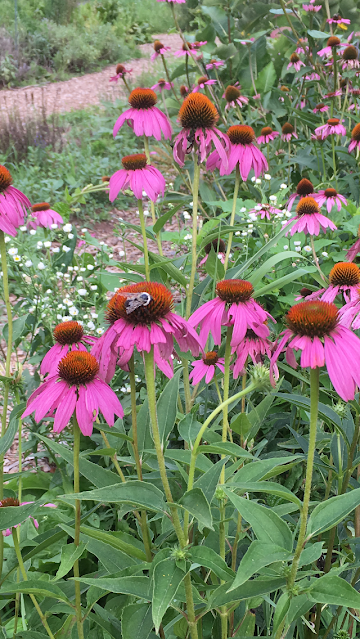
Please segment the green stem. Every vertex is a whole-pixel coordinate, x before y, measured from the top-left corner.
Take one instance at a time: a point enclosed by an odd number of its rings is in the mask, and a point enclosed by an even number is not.
[[[123,75],[122,79],[127,90],[130,95],[131,91],[131,90],[126,80],[125,81],[125,77]]]
[[[184,385],[185,405],[185,413],[187,414],[191,411],[192,403],[189,376],[189,365],[188,361],[184,358],[183,360],[182,358],[183,370],[183,381]]]
[[[234,226],[236,211],[237,198],[240,184],[240,174],[239,165],[238,162],[236,166],[235,183],[234,188],[232,210],[230,220],[230,226]],[[228,243],[225,258],[224,264],[224,268],[225,274],[227,269],[229,260],[229,255],[230,255],[233,237],[233,232],[230,232],[228,238]]]
[[[334,135],[331,135],[332,152],[333,164],[333,169],[336,186],[337,191],[338,190],[337,171],[336,167],[335,148]]]
[[[191,89],[189,76],[188,61],[189,56],[190,55],[186,54],[185,59],[185,68],[187,80],[188,86],[188,90],[190,91]]]
[[[288,585],[288,589],[292,590],[295,582],[300,558],[305,541],[308,513],[311,491],[313,469],[316,446],[316,438],[319,395],[319,368],[310,368],[310,416],[309,443],[307,459],[306,476],[303,502],[300,517],[300,527],[298,539],[293,561]]]
[[[150,151],[148,137],[144,135],[144,147],[145,153],[147,160],[147,165],[151,165]],[[153,226],[156,223],[155,206],[154,202],[150,199],[150,207]],[[162,256],[163,254],[160,231],[156,234],[156,238],[158,247],[159,255]]]
[[[74,493],[80,493],[80,476],[79,467],[80,445],[80,440],[81,434],[76,417],[73,414],[73,423],[74,449],[73,453],[74,465]],[[79,639],[84,639],[83,624],[81,608],[81,587],[80,582],[78,579],[80,577],[79,564],[78,558],[74,563],[73,570],[74,577],[77,578],[75,581],[75,600],[77,629]],[[81,507],[80,500],[76,499],[75,502],[75,529],[74,542],[75,546],[79,546],[80,542]]]
[[[294,27],[293,26],[288,13],[287,12],[285,5],[284,0],[280,0],[280,3],[286,19],[297,41],[300,39],[298,34]]]
[[[320,147],[322,160],[323,170],[323,182],[327,181],[326,180],[326,167],[324,153],[322,143],[321,143]]]
[[[161,56],[164,68],[168,82],[170,83],[172,92],[175,98],[180,105],[181,103],[176,93],[172,83],[171,80],[167,65],[163,54],[161,54]]]
[[[24,581],[28,581],[26,570],[23,562],[16,528],[12,528],[12,535],[14,546],[15,551],[19,566]],[[48,624],[45,616],[42,612],[40,607],[34,595],[30,594],[30,598],[38,613],[42,623],[48,634],[50,639],[54,639],[54,636]]]
[[[337,71],[337,58],[336,47],[332,47],[333,60],[333,64],[334,82],[334,93],[336,92],[337,88],[337,80],[338,76]]]
[[[145,219],[143,209],[143,204],[141,199],[138,199],[138,205],[140,221],[140,225],[142,234],[144,247],[143,246],[144,251],[144,255],[145,273],[146,281],[150,282],[150,272],[149,261],[147,241],[146,230]]]
[[[200,175],[200,165],[198,162],[197,150],[195,148],[194,159],[194,176],[192,188],[193,202],[192,225],[193,223],[192,236],[192,256],[190,280],[187,291],[186,312],[186,319],[188,319],[191,313],[191,308],[192,298],[195,280],[196,270],[197,246],[197,224],[198,202],[198,198]]]

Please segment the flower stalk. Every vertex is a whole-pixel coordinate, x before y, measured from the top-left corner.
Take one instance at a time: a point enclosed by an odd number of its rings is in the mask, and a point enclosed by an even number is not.
[[[192,298],[195,280],[197,255],[197,225],[198,203],[198,199],[200,176],[200,166],[197,154],[197,150],[195,147],[194,154],[194,175],[192,187],[193,204],[192,221],[192,249],[191,253],[192,257],[190,279],[187,291],[186,308],[186,312],[185,316],[187,320],[191,314],[191,310]]]
[[[139,212],[140,222],[141,231],[143,239],[145,274],[146,281],[150,282],[150,272],[149,259],[147,242],[146,227],[142,200],[138,198],[138,208]]]
[[[234,188],[232,210],[230,220],[230,226],[234,226],[235,217],[236,213],[236,206],[240,183],[240,174],[239,165],[237,162],[236,166],[235,183]],[[226,272],[228,265],[231,249],[233,237],[233,230],[229,234],[227,247],[224,264],[224,272]]]
[[[79,639],[84,639],[83,622],[81,608],[81,587],[79,579],[80,575],[79,566],[79,561],[77,558],[73,567],[73,572],[75,579],[75,600],[77,629]],[[74,493],[80,493],[80,475],[79,468],[80,442],[81,432],[75,415],[73,415],[74,454]],[[75,531],[74,542],[75,546],[80,546],[81,506],[80,499],[75,499]]]
[[[150,150],[148,137],[144,134],[144,148],[147,161],[148,164],[151,165]],[[150,207],[153,225],[155,225],[156,221],[155,208],[154,202],[150,199]],[[157,233],[156,234],[156,238],[158,247],[159,255],[162,256],[163,254],[161,239],[160,232],[159,232]]]

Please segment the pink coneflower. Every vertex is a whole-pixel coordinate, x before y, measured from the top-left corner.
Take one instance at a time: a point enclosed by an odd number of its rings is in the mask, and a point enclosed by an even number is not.
[[[340,14],[334,14],[332,17],[327,19],[327,22],[330,24],[335,24],[341,27],[342,28],[344,28],[343,25],[348,25],[351,23],[350,19],[346,19],[342,18]]]
[[[332,188],[328,188],[324,190],[320,190],[317,194],[314,194],[314,198],[318,203],[320,207],[326,202],[327,211],[330,213],[333,207],[336,206],[339,212],[342,208],[342,204],[347,205],[347,201],[344,196],[338,193],[336,189]]]
[[[349,45],[343,50],[342,55],[342,70],[352,69],[360,67],[360,63],[358,59],[358,51],[356,47],[352,45]]]
[[[243,125],[234,125],[229,128],[227,132],[231,144],[227,168],[222,164],[221,159],[217,151],[214,151],[209,157],[207,164],[207,169],[212,170],[219,167],[220,175],[229,175],[235,168],[238,163],[239,169],[242,180],[246,181],[252,168],[256,178],[268,169],[268,164],[265,157],[255,144],[256,139],[254,131],[251,126]]]
[[[328,98],[332,98],[330,99],[337,97],[342,96],[342,90],[340,89],[334,92],[330,92],[324,95],[326,96],[323,97]]]
[[[316,201],[313,197],[305,197],[301,199],[296,208],[297,217],[288,221],[290,222],[295,219],[298,219],[290,231],[290,235],[292,236],[297,232],[303,232],[306,234],[315,235],[319,235],[321,228],[324,232],[328,228],[335,230],[337,228],[333,222],[320,213],[320,209]]]
[[[325,47],[317,52],[318,57],[325,57],[327,58],[333,55],[334,51],[334,49],[344,47],[347,45],[343,45],[340,40],[337,36],[332,36],[328,38],[326,47]]]
[[[255,216],[260,216],[261,219],[265,219],[269,220],[271,219],[271,215],[278,215],[283,214],[281,210],[271,205],[267,204],[258,204],[260,205],[256,205],[253,209],[249,210],[249,215],[252,214],[257,215]]]
[[[250,329],[248,329],[244,338],[238,345],[235,350],[236,358],[233,369],[233,377],[236,379],[245,372],[245,367],[248,357],[250,357],[254,365],[262,363],[265,355],[270,359],[272,354],[272,343],[266,338],[259,336]],[[276,370],[276,377],[278,376]]]
[[[322,6],[323,5],[315,5],[315,0],[310,0],[310,3],[308,4],[303,4],[302,7],[306,12],[317,12],[321,10]]]
[[[291,194],[287,203],[287,210],[291,210],[292,207],[295,200],[299,197],[300,199],[311,195],[313,198],[315,195],[314,188],[312,182],[306,178],[302,178],[298,184],[295,193]]]
[[[318,297],[325,302],[333,302],[338,294],[342,293],[346,303],[358,300],[359,295],[360,275],[360,271],[358,266],[351,262],[338,262],[331,270],[329,276],[329,281],[330,283],[327,289],[322,289],[317,292]]]
[[[67,321],[59,324],[54,328],[53,334],[55,343],[47,353],[41,363],[40,370],[41,375],[49,374],[50,377],[57,374],[59,361],[71,351],[82,351],[87,352],[86,345],[92,345],[96,342],[98,338],[90,336],[84,335],[83,327],[76,321]]]
[[[359,123],[357,124],[356,124],[352,131],[351,136],[351,140],[349,145],[348,150],[349,153],[356,149],[360,148],[360,123]]]
[[[201,46],[207,45],[207,41],[202,41],[200,42],[195,42],[191,43],[189,42],[183,43],[182,48],[174,53],[175,56],[179,57],[186,56],[197,57],[202,54],[197,54],[197,52]]]
[[[310,81],[319,81],[320,79],[320,75],[318,73],[314,72],[310,73],[312,74],[306,75],[305,76],[305,80]]]
[[[121,287],[107,304],[106,317],[110,326],[100,338],[91,351],[98,358],[100,365],[100,374],[103,379],[110,381],[114,375],[116,364],[122,367],[128,363],[136,347],[139,352],[149,352],[154,344],[154,356],[156,365],[170,379],[173,375],[173,368],[172,357],[175,341],[182,352],[191,351],[192,355],[198,357],[201,348],[197,334],[189,323],[180,316],[172,312],[174,301],[171,292],[162,284],[155,282],[142,282]],[[127,294],[148,294],[148,301],[129,312]]]
[[[200,89],[204,89],[206,85],[212,85],[218,82],[214,79],[210,79],[206,76],[201,76],[203,77],[198,78],[197,84],[193,86],[193,88],[192,92],[195,93],[199,91]]]
[[[216,366],[223,374],[224,370],[224,358],[219,358],[217,352],[213,351],[210,351],[205,353],[201,360],[199,360],[192,362],[193,369],[190,374],[189,378],[192,382],[193,386],[197,384],[205,377],[205,383],[209,384],[213,378],[216,372]]]
[[[333,135],[337,135],[346,136],[346,130],[344,126],[341,122],[345,121],[343,119],[340,123],[340,119],[336,118],[328,119],[326,124],[320,126],[315,129],[314,133],[321,136],[324,141],[328,136]]]
[[[305,301],[292,307],[287,314],[286,319],[287,328],[271,359],[270,370],[272,378],[273,368],[281,352],[286,349],[286,357],[288,364],[296,369],[297,363],[293,351],[301,350],[300,364],[303,368],[307,367],[316,368],[326,365],[330,379],[336,391],[345,402],[354,399],[356,386],[360,385],[360,339],[347,328],[339,323],[338,308],[333,304],[321,301]]]
[[[175,160],[180,166],[184,166],[185,157],[191,150],[193,144],[196,144],[196,151],[201,162],[205,160],[209,153],[212,145],[214,145],[221,159],[222,165],[227,168],[228,162],[228,154],[230,143],[228,136],[222,133],[215,125],[219,119],[219,115],[216,108],[206,95],[199,93],[191,93],[184,100],[179,112],[179,122],[183,128],[176,138],[174,143],[173,154]]]
[[[54,432],[61,432],[68,424],[74,412],[81,432],[85,435],[90,436],[93,430],[93,424],[100,411],[109,426],[113,426],[115,415],[123,419],[124,412],[120,403],[114,392],[99,376],[99,365],[96,359],[92,354],[82,351],[71,351],[59,362],[57,374],[47,378],[45,382],[39,386],[29,398],[26,409],[22,416],[23,419],[35,411],[35,419],[38,423],[42,418],[55,416],[54,423]]]
[[[212,249],[212,247],[223,265],[225,263],[226,249],[226,244],[221,238],[213,240],[204,247],[205,255],[203,259],[199,263],[199,267],[206,263],[207,260]]]
[[[19,503],[18,499],[10,497],[0,500],[0,508],[7,507],[15,507],[22,506],[34,503],[35,502],[23,502]],[[12,530],[13,529],[9,528],[2,531],[2,535],[5,537],[12,535]],[[37,520],[31,515],[28,518],[32,519],[35,527],[37,529],[39,528],[39,524]],[[47,507],[56,508],[57,506],[52,503],[47,503],[40,506]],[[12,528],[17,528],[21,524],[17,524]]]
[[[267,126],[262,128],[260,136],[257,139],[257,143],[260,144],[266,144],[274,140],[280,135],[279,132],[273,130],[271,126]]]
[[[31,214],[28,219],[26,227],[36,229],[37,227],[50,228],[52,224],[63,224],[63,218],[56,211],[51,209],[49,204],[45,202],[41,202],[43,203],[38,203],[31,206]]]
[[[157,0],[157,2],[163,2],[168,1],[166,2],[180,3],[178,4],[184,3],[187,1],[185,0]]]
[[[355,330],[358,330],[360,327],[360,287],[358,287],[356,296],[352,300],[347,302],[339,311],[339,320],[341,324],[349,328],[351,327]],[[349,361],[353,362],[353,357]]]
[[[220,68],[225,65],[225,62],[223,60],[219,60],[213,59],[206,65],[206,70],[211,70]]]
[[[305,54],[309,49],[309,47],[307,45],[308,41],[307,38],[300,38],[297,43],[297,47],[295,51],[298,54]]]
[[[287,122],[282,126],[282,130],[281,139],[284,141],[290,142],[292,138],[298,139],[298,137],[296,133],[292,124],[288,122]]]
[[[254,289],[251,283],[244,280],[234,279],[219,281],[216,288],[217,297],[198,308],[189,319],[190,325],[194,327],[201,326],[199,339],[204,348],[210,332],[211,332],[215,346],[221,344],[221,326],[233,326],[233,332],[231,342],[231,347],[236,348],[244,338],[248,329],[252,329],[257,336],[264,338],[268,337],[269,330],[265,323],[269,319],[275,321],[268,312],[263,309],[252,297]]]
[[[234,85],[230,85],[226,88],[224,93],[222,97],[226,99],[227,103],[225,107],[226,110],[231,107],[235,108],[237,104],[240,108],[244,105],[248,104],[249,100],[245,96],[241,95],[241,93],[237,86],[238,82]]]
[[[320,113],[326,112],[328,111],[330,107],[322,102],[317,104],[316,105],[313,110],[314,113],[317,113],[322,112]]]
[[[12,186],[12,176],[5,166],[0,165],[0,228],[3,232],[15,237],[17,233],[17,227],[23,225],[26,212],[31,206],[31,204],[27,197],[20,191],[16,188]]]
[[[287,66],[287,70],[291,69],[292,67],[297,72],[299,72],[302,66],[306,66],[305,65],[300,59],[297,53],[295,53],[295,52],[291,54],[289,63]]]
[[[157,83],[150,88],[155,91],[157,90],[161,93],[165,90],[171,90],[173,86],[173,83],[168,82],[164,79],[163,78],[159,79]]]
[[[110,82],[112,81],[116,82],[120,79],[124,78],[124,76],[131,73],[133,69],[126,69],[124,65],[120,64],[119,63],[116,67],[116,75],[110,78]]]
[[[154,52],[151,56],[151,61],[153,61],[157,58],[162,55],[165,55],[166,51],[171,50],[171,47],[167,47],[162,44],[161,41],[157,40],[153,43]]]
[[[171,140],[172,132],[171,124],[166,116],[156,107],[157,99],[156,93],[151,88],[137,88],[130,92],[128,100],[131,108],[125,111],[117,120],[114,126],[113,132],[114,138],[126,120],[133,129],[136,136],[153,136],[160,142],[162,133],[164,138]]]
[[[122,158],[122,163],[124,168],[117,171],[111,176],[109,184],[110,190],[109,195],[109,199],[112,203],[120,192],[130,188],[137,199],[142,199],[142,193],[144,190],[151,201],[155,202],[160,194],[164,196],[166,183],[164,178],[158,169],[147,163],[146,154],[135,154]]]
[[[354,244],[350,247],[346,254],[346,259],[350,262],[352,262],[360,251],[360,226],[359,224],[358,231],[358,238]]]

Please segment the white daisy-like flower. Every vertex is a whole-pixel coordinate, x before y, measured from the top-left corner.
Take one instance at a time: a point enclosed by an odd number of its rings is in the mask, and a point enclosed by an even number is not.
[[[301,241],[294,241],[294,246],[301,246]]]
[[[98,288],[98,286],[96,285],[91,285],[90,288],[91,290],[96,291]]]
[[[26,226],[22,226],[18,228],[20,229],[18,230],[22,230],[20,231],[24,232],[28,229],[27,228]]]
[[[78,266],[74,266],[74,271],[79,271],[79,267]]]
[[[65,245],[63,245],[62,250],[63,252],[67,253],[71,251],[71,248]]]
[[[35,235],[36,233],[36,229],[32,229],[29,231],[30,235]]]
[[[93,321],[89,321],[87,324],[87,326],[90,330],[94,330],[95,329],[95,325]]]
[[[52,241],[45,241],[44,243],[44,247],[46,248],[50,248],[52,243],[50,242]]]
[[[17,255],[18,251],[18,249],[16,248],[10,248],[8,252],[10,256],[14,256]]]
[[[186,211],[184,211],[183,213],[183,217],[186,221],[187,220],[191,219],[191,215]]]
[[[25,265],[28,269],[29,268],[33,265],[33,263],[30,259],[25,261]]]
[[[68,271],[72,272],[74,269],[72,266],[68,266]]]
[[[272,177],[270,174],[266,173],[265,175],[264,173],[264,179],[269,181],[270,179],[271,181]]]
[[[191,240],[192,239],[192,235],[191,234],[187,234],[184,236],[184,240],[187,241]]]
[[[325,251],[321,253],[323,257],[328,257],[328,252]]]
[[[312,250],[310,246],[308,245],[307,245],[303,247],[303,249],[305,252],[310,253]]]
[[[68,239],[70,239],[70,240],[74,238],[74,234],[73,233],[69,233],[68,235]]]
[[[96,331],[98,335],[102,335],[104,331],[104,329],[100,327],[97,329],[96,330]]]
[[[125,252],[123,250],[119,250],[118,253],[120,258],[125,256]]]
[[[262,182],[263,181],[259,178],[256,178],[255,183],[256,184],[261,184]]]
[[[301,250],[301,246],[296,246],[295,249],[296,252],[300,252]]]
[[[91,314],[92,318],[96,319],[98,318],[98,314],[95,312],[91,312]]]
[[[79,312],[77,308],[73,306],[69,307],[69,313],[73,316],[74,316],[78,315],[78,311]]]
[[[39,270],[43,270],[47,267],[46,266],[43,262],[40,261],[37,266],[37,267]]]
[[[70,233],[72,230],[72,224],[68,223],[63,226],[63,231],[66,233]]]
[[[77,279],[78,282],[81,282],[85,279],[81,276],[78,276]]]
[[[243,213],[247,211],[246,207],[241,207],[240,212]]]
[[[42,241],[38,241],[37,244],[37,249],[39,249],[43,248],[43,243]]]
[[[283,250],[288,250],[289,248],[289,246],[288,245],[284,245],[283,248]]]
[[[81,229],[82,234],[83,233],[86,233],[88,229],[84,227],[84,228]]]
[[[58,228],[58,224],[54,223],[50,225],[50,228],[54,230],[56,230]]]
[[[284,183],[282,183],[279,188],[282,190],[286,189],[287,187],[288,189],[288,185]]]
[[[86,270],[92,271],[94,269],[94,265],[90,264],[88,264],[86,268],[88,269]]]
[[[13,258],[15,262],[21,262],[21,258],[22,260],[21,256],[17,256],[19,255],[15,256],[13,257],[15,258]]]
[[[271,195],[270,197],[269,195],[269,200],[272,202],[276,203],[277,201],[277,196],[275,195]]]
[[[60,248],[59,247],[55,247],[54,249],[53,247],[53,253],[58,253],[60,252]]]
[[[86,296],[88,293],[86,289],[78,289],[78,291],[77,291],[80,296]]]

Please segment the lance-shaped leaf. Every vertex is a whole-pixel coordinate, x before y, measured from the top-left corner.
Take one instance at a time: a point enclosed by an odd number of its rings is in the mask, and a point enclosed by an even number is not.
[[[159,562],[154,568],[153,575],[152,616],[156,632],[158,632],[161,622],[165,613],[176,593],[185,575],[185,574],[176,564],[175,560],[168,558]]]

